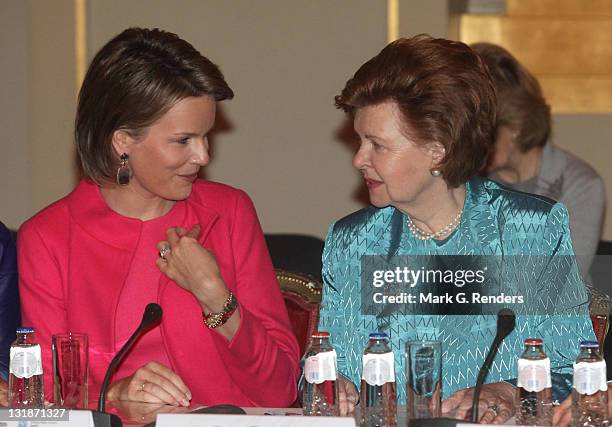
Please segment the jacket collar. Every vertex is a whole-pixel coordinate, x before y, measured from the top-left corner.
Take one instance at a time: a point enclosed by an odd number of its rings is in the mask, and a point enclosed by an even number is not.
[[[496,212],[503,201],[499,185],[492,181],[481,177],[473,177],[466,184],[466,195],[464,207],[464,217],[462,227],[466,227],[466,235],[476,243],[476,247],[481,248],[486,252],[488,248],[495,250],[494,246],[500,243],[500,229]]]
[[[83,179],[78,185],[68,196],[68,204],[72,220],[86,232],[96,239],[110,245],[124,250],[133,251],[138,241],[143,223],[141,220],[123,216],[110,209],[102,197],[99,186],[92,181]],[[199,241],[204,241],[219,216],[215,210],[194,201],[190,197],[184,201],[177,202],[173,209],[181,209],[183,218],[187,222],[199,223],[202,228]],[[179,225],[187,225],[183,223]]]
[[[460,248],[474,248],[481,254],[491,254],[499,252],[500,236],[500,222],[503,218],[499,219],[497,213],[500,205],[504,203],[503,188],[493,181],[476,176],[465,183],[466,190],[464,202],[464,209],[459,227],[450,239],[457,243]],[[402,233],[405,228],[405,217],[398,209],[394,209],[393,214],[386,219],[386,227],[389,240],[388,244],[387,257],[395,256],[401,244]],[[436,245],[445,243],[433,243]]]

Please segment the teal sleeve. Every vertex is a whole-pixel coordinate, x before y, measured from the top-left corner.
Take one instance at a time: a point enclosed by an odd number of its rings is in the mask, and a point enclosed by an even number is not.
[[[341,296],[335,280],[334,267],[333,261],[336,256],[334,234],[334,223],[329,228],[325,243],[322,261],[323,269],[322,273],[323,283],[323,293],[319,321],[319,330],[329,332],[331,336],[331,341],[336,351],[338,359],[338,371],[347,376],[346,358],[344,356],[344,352],[346,348],[343,338],[345,335],[345,325],[337,320],[345,317],[345,310],[341,300]]]
[[[546,289],[548,294],[542,296],[542,304],[546,303],[546,298],[552,306],[551,310],[553,314],[546,316],[536,316],[533,320],[536,324],[536,328],[546,344],[545,350],[551,361],[551,370],[553,390],[553,397],[561,401],[565,399],[571,391],[573,370],[573,364],[579,352],[580,341],[589,340],[596,340],[589,312],[590,295],[582,279],[573,249],[570,234],[568,213],[564,205],[558,202],[552,209],[547,220],[545,236],[551,236],[550,241],[552,253],[550,261],[541,276],[555,279],[557,284],[562,283],[562,287],[549,285]]]

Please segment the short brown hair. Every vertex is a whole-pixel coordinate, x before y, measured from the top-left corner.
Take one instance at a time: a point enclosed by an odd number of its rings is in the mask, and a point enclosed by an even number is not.
[[[397,103],[405,125],[417,143],[438,142],[444,146],[446,154],[439,164],[442,175],[449,186],[454,187],[461,185],[484,168],[490,148],[494,140],[496,117],[496,97],[492,81],[482,60],[464,43],[418,35],[409,39],[403,38],[390,43],[376,56],[364,64],[346,84],[340,95],[335,98],[336,106],[350,114],[363,107],[389,101]]]
[[[544,146],[548,141],[551,131],[551,117],[550,108],[543,95],[540,85],[535,77],[509,52],[500,46],[488,43],[476,43],[471,46],[483,59],[489,69],[498,92],[498,108],[497,127],[506,126],[518,131],[515,141],[519,149],[524,152],[536,147]]]
[[[191,44],[172,33],[157,29],[130,28],[119,34],[100,49],[89,67],[79,94],[75,125],[75,138],[79,157],[84,174],[99,184],[114,180],[119,161],[111,143],[115,130],[124,130],[135,136],[141,135],[145,129],[166,113],[175,104],[186,97],[209,95],[217,101],[233,98],[233,93],[217,66],[198,52]]]

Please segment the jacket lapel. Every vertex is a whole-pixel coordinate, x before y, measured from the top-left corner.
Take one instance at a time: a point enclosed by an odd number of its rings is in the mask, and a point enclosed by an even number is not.
[[[494,191],[486,185],[489,182],[479,177],[474,177],[466,183],[466,199],[464,209],[468,223],[466,225],[475,244],[473,246],[484,255],[495,254],[501,254],[500,223],[504,218],[497,218],[499,205],[504,202],[499,191]]]

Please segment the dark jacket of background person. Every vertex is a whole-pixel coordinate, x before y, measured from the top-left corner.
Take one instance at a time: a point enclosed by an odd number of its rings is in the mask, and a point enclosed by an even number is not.
[[[15,338],[15,331],[20,322],[20,311],[18,287],[16,249],[10,231],[0,222],[0,376],[6,380],[8,376],[9,356],[10,345]]]

